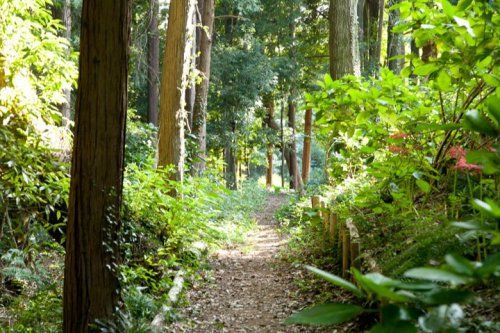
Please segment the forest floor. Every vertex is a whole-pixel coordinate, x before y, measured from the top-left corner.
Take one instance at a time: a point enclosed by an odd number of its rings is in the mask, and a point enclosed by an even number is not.
[[[273,214],[288,199],[282,195],[271,195],[262,210],[256,213],[255,218],[258,222],[258,226],[248,234],[246,242],[236,248],[219,250],[210,258],[211,272],[211,282],[196,286],[188,292],[189,306],[183,310],[182,316],[188,320],[169,326],[176,332],[327,332],[326,328],[284,325],[284,321],[288,316],[312,302],[312,296],[302,292],[294,282],[295,278],[303,276],[304,271],[281,259],[280,253],[286,245],[286,239],[280,236],[277,231],[278,226]]]

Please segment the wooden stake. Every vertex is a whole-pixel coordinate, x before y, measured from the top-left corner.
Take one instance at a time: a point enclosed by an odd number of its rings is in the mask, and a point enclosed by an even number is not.
[[[337,225],[338,218],[336,214],[332,212],[330,214],[329,227],[329,231],[331,240],[333,241],[335,240]]]
[[[348,228],[343,228],[342,243],[342,270],[343,276],[346,276],[349,269],[350,261],[349,263],[350,255],[349,257],[350,247],[350,233]]]
[[[319,208],[320,204],[320,197],[316,195],[311,197],[311,202],[312,208]]]
[[[350,259],[351,267],[353,267],[357,269],[358,270],[360,270],[361,266],[361,264],[360,260],[358,260],[360,248],[359,245],[359,240],[352,240],[351,244],[350,245]]]

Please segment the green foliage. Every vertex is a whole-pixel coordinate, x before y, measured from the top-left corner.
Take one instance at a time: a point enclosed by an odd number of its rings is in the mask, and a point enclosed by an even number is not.
[[[62,88],[73,85],[76,74],[75,64],[67,55],[68,42],[57,36],[58,30],[62,28],[51,16],[47,8],[51,2],[30,0],[21,2],[7,0],[0,2],[0,72],[0,140],[0,210],[2,217],[0,232],[3,237],[0,245],[17,248],[26,247],[30,235],[30,225],[35,221],[43,223],[49,213],[56,210],[56,206],[62,204],[66,198],[68,186],[67,177],[67,166],[60,162],[61,154],[52,149],[56,147],[62,150],[68,147],[60,144],[69,141],[69,134],[55,126],[60,121],[60,114],[56,106],[64,101]]]

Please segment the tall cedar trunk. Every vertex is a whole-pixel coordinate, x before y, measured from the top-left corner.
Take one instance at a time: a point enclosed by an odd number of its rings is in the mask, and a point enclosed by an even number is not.
[[[333,79],[338,79],[348,74],[360,75],[360,66],[358,42],[357,2],[356,0],[330,0],[329,21],[329,44],[330,66],[330,74]]]
[[[148,39],[148,121],[158,127],[159,88],[160,66],[159,56],[160,58],[160,44],[158,25],[159,4],[159,0],[150,0],[150,17]]]
[[[119,214],[122,194],[124,145],[127,102],[127,90],[129,31],[129,0],[86,0],[83,2],[80,46],[80,73],[76,106],[75,135],[72,163],[68,222],[67,227],[65,272],[64,285],[64,333],[78,333],[91,331],[89,325],[97,319],[111,319],[118,306],[119,296],[119,283],[116,269],[119,258],[118,244]]]
[[[187,78],[189,71],[189,61],[191,54],[192,16],[194,12],[194,6],[195,0],[172,0],[170,4],[165,53],[163,67],[160,101],[158,164],[161,168],[172,164],[175,169],[175,180],[183,181],[185,150],[184,128],[186,122],[185,105],[185,90]]]
[[[302,180],[304,185],[306,185],[308,181],[310,173],[311,153],[311,146],[312,124],[312,109],[307,109],[305,113],[304,124],[304,139],[303,146],[302,169]]]
[[[233,120],[230,125],[231,134],[229,141],[224,149],[224,159],[226,167],[225,172],[225,176],[226,186],[228,189],[235,190],[237,189],[237,179],[236,175],[237,171],[237,162],[235,144],[233,141],[236,136],[236,124]]]
[[[71,0],[62,0],[58,2],[54,2],[54,5],[52,6],[52,10],[54,18],[59,19],[65,28],[63,36],[70,42],[71,40],[72,27],[71,6]],[[65,97],[65,101],[59,107],[62,117],[62,126],[68,127],[70,122],[71,116],[71,86],[68,85],[63,88],[63,93]],[[69,57],[71,52],[71,48],[72,47],[68,46],[67,51],[67,56]]]
[[[212,40],[214,17],[214,0],[199,0],[200,3],[203,3],[202,10],[202,24],[207,30],[199,28],[198,33],[200,40],[200,55],[198,61],[197,67],[202,76],[202,81],[197,85],[195,103],[193,113],[193,133],[197,136],[198,144],[199,159],[195,164],[195,169],[198,173],[202,173],[206,167],[205,159],[207,154],[206,149],[206,125],[207,103],[209,87],[211,58]]]
[[[397,59],[392,59],[392,58],[405,55],[404,41],[402,33],[393,32],[393,28],[397,25],[400,19],[400,13],[399,9],[389,11],[388,24],[388,38],[387,51],[388,65],[389,69],[396,74],[400,73],[404,66],[404,57]],[[391,7],[401,2],[403,0],[389,0],[388,6]]]
[[[290,151],[289,171],[290,177],[290,188],[294,189],[297,191],[301,191],[303,186],[302,179],[300,176],[299,171],[297,155],[296,148],[296,142],[295,138],[296,130],[295,122],[296,108],[294,101],[290,97],[288,104],[288,125],[291,131],[291,137],[289,141]]]

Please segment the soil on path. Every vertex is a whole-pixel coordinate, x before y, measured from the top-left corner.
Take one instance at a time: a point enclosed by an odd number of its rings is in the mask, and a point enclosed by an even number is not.
[[[213,269],[213,283],[198,290],[194,289],[189,292],[188,298],[191,305],[186,309],[184,314],[189,320],[188,327],[176,327],[175,332],[274,332],[326,332],[327,330],[316,327],[292,326],[283,324],[284,320],[291,314],[311,302],[310,298],[299,292],[298,288],[293,282],[295,276],[304,272],[279,258],[279,251],[285,244],[286,240],[278,236],[274,213],[286,200],[285,196],[272,195],[268,199],[266,204],[262,211],[257,213],[258,229],[249,233],[247,242],[236,249],[220,250],[213,256],[210,263]]]

